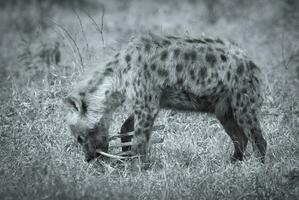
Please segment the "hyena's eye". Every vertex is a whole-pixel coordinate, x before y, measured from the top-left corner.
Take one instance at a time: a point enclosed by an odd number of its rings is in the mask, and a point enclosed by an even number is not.
[[[80,144],[84,143],[83,142],[83,138],[80,136],[77,137],[77,142]]]

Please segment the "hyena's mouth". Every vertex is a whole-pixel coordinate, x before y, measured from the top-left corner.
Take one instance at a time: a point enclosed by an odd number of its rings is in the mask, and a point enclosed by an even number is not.
[[[100,149],[97,149],[96,152],[97,155],[115,159],[120,160],[137,158],[140,155],[133,155],[135,154],[131,151],[119,151],[118,153],[112,154],[111,154]],[[110,146],[109,145],[109,150],[120,149],[118,148],[127,147],[132,147],[133,143],[134,142],[130,141],[128,142],[119,142]],[[116,135],[112,136],[108,139],[108,143],[109,142],[126,137],[131,137],[134,135],[134,131],[131,132],[121,133],[120,133]],[[150,141],[151,145],[152,144],[162,143],[164,141],[164,137],[160,137],[156,135],[153,135]],[[164,129],[164,125],[157,125],[159,126],[154,126],[152,131],[154,131]]]

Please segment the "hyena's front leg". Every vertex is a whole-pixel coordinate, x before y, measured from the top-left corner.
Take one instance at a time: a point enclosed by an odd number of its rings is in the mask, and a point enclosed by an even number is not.
[[[149,150],[149,142],[154,122],[159,110],[159,100],[160,94],[156,93],[153,91],[152,93],[148,93],[143,95],[141,94],[145,92],[140,92],[139,96],[143,96],[142,97],[141,99],[136,99],[134,107],[134,123],[135,121],[134,130],[134,134],[132,150],[133,154],[141,155],[142,161],[146,162],[147,160],[147,153]]]

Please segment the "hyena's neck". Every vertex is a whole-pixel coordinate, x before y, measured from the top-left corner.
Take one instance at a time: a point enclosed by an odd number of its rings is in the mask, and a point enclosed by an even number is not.
[[[121,90],[121,81],[117,71],[108,74],[104,72],[103,77],[101,77],[98,85],[91,91],[87,97],[88,103],[88,107],[87,118],[91,121],[95,123],[102,121],[109,124],[112,115],[116,108],[121,105],[124,101],[124,96]]]

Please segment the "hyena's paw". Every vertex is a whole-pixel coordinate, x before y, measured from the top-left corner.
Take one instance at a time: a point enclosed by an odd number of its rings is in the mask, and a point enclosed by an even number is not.
[[[243,160],[243,157],[242,159],[236,156],[237,155],[233,155],[231,156],[230,157],[230,161],[233,165],[234,164],[238,162]]]

